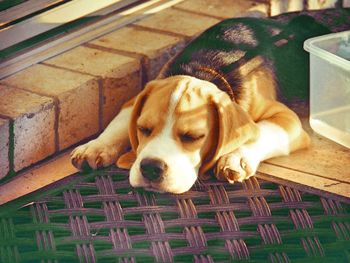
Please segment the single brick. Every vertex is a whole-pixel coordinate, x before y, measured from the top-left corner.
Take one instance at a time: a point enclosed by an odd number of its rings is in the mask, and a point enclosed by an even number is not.
[[[0,114],[10,118],[13,120],[14,148],[14,170],[17,171],[41,160],[55,152],[55,134],[54,130],[55,118],[55,112],[54,101],[50,98],[44,96],[40,96],[29,92],[10,87],[0,85],[0,96],[1,100],[0,107]]]
[[[328,5],[331,2],[335,2],[338,0],[330,0],[332,1],[327,0],[323,1],[307,0],[271,0],[270,4],[271,6],[271,14],[272,16],[277,15],[288,12],[294,12],[304,10],[307,6],[307,9],[322,9],[322,4],[323,5],[325,5],[323,8],[332,7]]]
[[[268,5],[265,3],[258,3],[254,1],[244,0],[187,0],[175,6],[177,8],[190,11],[221,18],[230,18],[240,16],[245,13],[251,11],[258,11],[266,15],[268,11]]]
[[[79,72],[96,76],[96,79],[101,79],[102,87],[102,94],[103,98],[102,103],[102,124],[105,128],[111,120],[119,111],[123,103],[140,92],[141,88],[140,63],[138,59],[100,50],[88,47],[80,46],[58,56],[45,62],[45,64],[48,64],[61,67]],[[72,61],[76,61],[76,63],[72,63]]]
[[[324,0],[322,1],[308,0],[307,5],[309,10],[311,10],[315,9],[315,10],[319,9],[334,8],[337,4],[340,1],[336,0]]]
[[[9,131],[9,121],[4,119],[0,119],[0,179],[4,178],[8,173],[9,171],[9,138],[10,140]]]
[[[58,137],[59,149],[61,150],[84,139],[97,133],[99,129],[98,113],[99,111],[99,88],[95,77],[78,73],[71,72],[66,70],[54,68],[49,66],[39,64],[31,67],[3,80],[2,83],[6,83],[13,86],[57,99],[59,111],[58,124]]]
[[[173,8],[169,8],[162,11],[140,21],[135,24],[172,33],[183,35],[189,37],[194,37],[202,32],[220,21],[219,19],[187,12],[183,11]]]
[[[146,70],[148,80],[154,79],[158,74],[163,65],[173,56],[181,50],[185,46],[186,40],[182,37],[172,36],[147,30],[143,30],[142,28],[132,27],[126,27],[111,33],[89,43],[113,50],[118,50],[127,52],[138,55],[147,57]]]

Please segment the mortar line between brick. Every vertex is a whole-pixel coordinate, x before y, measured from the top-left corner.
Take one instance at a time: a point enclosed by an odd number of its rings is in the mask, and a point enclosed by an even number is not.
[[[3,83],[0,82],[0,84],[2,84],[8,87],[19,90],[23,91],[37,95],[44,97],[50,98],[53,99],[57,98],[55,96],[44,93],[39,92],[30,90],[31,89],[22,88],[11,84]]]
[[[344,0],[338,0],[335,5],[336,8],[342,8],[344,5]]]
[[[61,66],[51,64],[44,62],[40,63],[40,64],[53,68],[60,69],[75,73],[79,73],[80,74],[89,76],[97,78],[98,76],[99,78],[99,76],[84,72],[83,72],[76,70],[68,68]]]
[[[199,15],[200,16],[212,18],[220,20],[228,19],[225,17],[223,17],[209,14],[203,13],[199,11],[195,11],[186,9],[181,7],[175,6],[173,6],[172,9],[173,9],[184,12],[191,14]]]
[[[14,169],[14,120],[10,117],[3,114],[0,114],[0,118],[8,121],[8,157],[9,169],[8,173],[4,177],[0,179],[0,181],[1,183],[4,178],[8,178],[15,174]]]
[[[89,43],[84,43],[83,46],[94,49],[119,55],[133,58],[141,60],[145,55],[141,53],[128,51],[117,49],[106,47],[95,44]]]
[[[15,174],[14,169],[14,120],[10,119],[9,122],[9,142],[8,155],[9,167],[9,171],[6,177]]]
[[[58,99],[59,98],[53,98],[54,102],[55,112],[54,131],[55,135],[54,139],[55,147],[55,152],[59,152],[60,151],[59,146],[59,118],[61,109],[60,108],[60,103]]]
[[[148,81],[149,81],[148,70],[150,62],[148,57],[142,57],[140,63],[140,72],[141,88],[142,90]]]
[[[271,17],[272,10],[271,1],[268,3],[268,9],[267,16],[270,17]]]
[[[98,121],[99,129],[99,133],[103,131],[103,120],[104,122],[103,109],[104,100],[103,91],[103,81],[102,79],[98,79],[97,83],[98,83],[99,100],[98,111],[98,117],[99,115]]]
[[[127,27],[131,28],[135,28],[133,29],[140,31],[145,31],[149,32],[154,33],[165,35],[173,37],[182,38],[186,39],[184,40],[190,39],[190,37],[186,35],[178,33],[166,31],[167,30],[158,29],[145,26],[137,24],[131,24]]]
[[[264,4],[269,5],[270,1],[268,0],[254,0],[252,1],[256,3],[260,3]]]

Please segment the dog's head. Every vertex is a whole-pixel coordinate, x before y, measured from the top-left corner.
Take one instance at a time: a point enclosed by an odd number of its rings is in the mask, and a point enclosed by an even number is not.
[[[232,101],[226,93],[221,91],[212,83],[187,76],[175,76],[164,79],[152,81],[145,88],[136,98],[133,109],[129,127],[129,135],[133,153],[136,157],[131,166],[130,177],[131,186],[175,193],[183,193],[191,188],[198,176],[210,169],[222,155],[232,151],[248,141],[256,137],[257,131],[255,125],[246,112],[243,111],[239,105]],[[130,161],[130,152],[118,160],[118,166],[127,167],[126,160]]]

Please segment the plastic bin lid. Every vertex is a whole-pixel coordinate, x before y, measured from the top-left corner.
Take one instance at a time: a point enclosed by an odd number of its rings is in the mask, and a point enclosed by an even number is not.
[[[350,61],[337,55],[322,48],[317,45],[317,43],[321,43],[321,42],[333,39],[339,39],[339,43],[341,39],[346,39],[350,38],[350,29],[349,31],[345,31],[337,33],[333,33],[321,36],[311,38],[304,41],[304,49],[312,54],[317,56],[323,59],[328,61],[330,63],[335,64],[349,71],[350,69]]]

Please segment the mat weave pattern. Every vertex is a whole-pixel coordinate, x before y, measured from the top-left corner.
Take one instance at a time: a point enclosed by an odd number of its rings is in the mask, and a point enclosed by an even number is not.
[[[187,193],[180,195],[150,192],[132,189],[128,183],[128,172],[115,168],[110,168],[83,175],[76,175],[77,180],[42,191],[31,197],[32,202],[25,205],[29,198],[15,204],[0,207],[0,263],[23,262],[41,262],[45,263],[72,262],[220,262],[350,262],[350,205],[336,200],[299,191],[293,188],[254,178],[233,185],[215,180],[203,183],[198,183]]]

